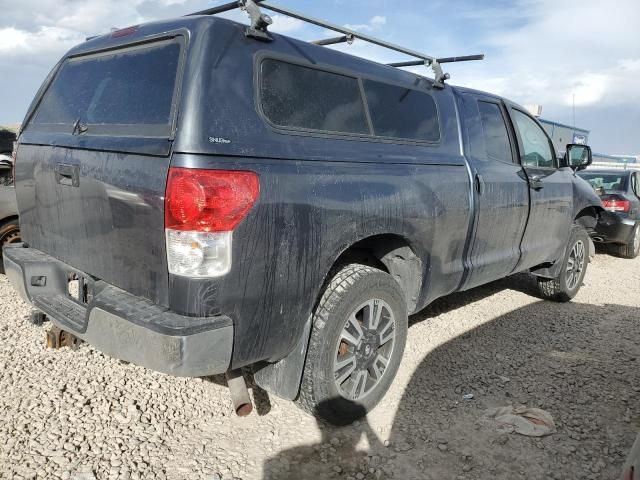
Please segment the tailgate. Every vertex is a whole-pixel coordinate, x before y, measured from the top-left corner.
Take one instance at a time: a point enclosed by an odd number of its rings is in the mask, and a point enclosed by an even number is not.
[[[53,78],[20,138],[16,164],[16,189],[23,238],[26,243],[94,277],[165,306],[168,302],[168,280],[164,235],[164,196],[173,135],[182,47],[181,41],[175,38],[66,59]]]

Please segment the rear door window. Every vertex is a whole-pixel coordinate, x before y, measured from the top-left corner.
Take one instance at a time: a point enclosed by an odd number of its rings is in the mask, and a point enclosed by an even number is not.
[[[73,129],[82,124],[85,135],[97,134],[155,136],[169,136],[175,108],[174,103],[180,59],[181,43],[177,40],[167,40],[150,44],[69,59],[63,64],[44,96],[31,122],[34,129],[54,132],[75,133]]]
[[[487,158],[489,159],[512,163],[513,159],[508,131],[499,105],[494,103],[479,101],[478,103]]]
[[[363,83],[375,135],[385,137],[431,142],[436,142],[440,140],[440,133],[436,103],[430,95],[416,90],[364,79]]]
[[[265,59],[261,65],[260,97],[262,110],[269,121],[276,126],[289,128],[336,133],[359,134],[370,134],[358,79],[348,76],[324,71],[272,59]]]

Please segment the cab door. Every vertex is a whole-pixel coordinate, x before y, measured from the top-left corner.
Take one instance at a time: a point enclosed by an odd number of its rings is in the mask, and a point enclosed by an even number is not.
[[[472,238],[468,253],[469,273],[463,282],[462,289],[468,289],[509,275],[516,268],[521,256],[520,245],[525,229],[529,208],[528,179],[517,159],[516,139],[505,106],[500,99],[489,96],[465,93],[461,95],[467,136],[467,153],[474,180],[474,189],[475,211]]]
[[[557,156],[552,143],[542,126],[528,113],[516,106],[510,106],[509,111],[517,138],[519,161],[527,175],[530,208],[529,217],[521,246],[522,254],[517,270],[521,271],[536,266],[558,260],[562,255],[567,244],[573,220],[573,195],[572,178],[573,172],[569,167],[560,168]]]

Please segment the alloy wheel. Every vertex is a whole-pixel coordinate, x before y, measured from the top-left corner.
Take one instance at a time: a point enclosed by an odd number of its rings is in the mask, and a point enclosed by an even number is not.
[[[586,258],[585,252],[586,252],[585,244],[580,240],[575,243],[568,258],[566,272],[566,285],[569,290],[574,290],[581,278],[582,271],[584,270]]]
[[[367,396],[380,382],[390,361],[395,346],[396,328],[395,317],[389,305],[381,299],[371,299],[357,307],[348,318],[339,338],[334,357],[334,381],[340,395],[349,400],[360,400]]]

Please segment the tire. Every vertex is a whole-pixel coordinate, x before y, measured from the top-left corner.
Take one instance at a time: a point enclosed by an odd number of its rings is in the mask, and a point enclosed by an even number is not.
[[[406,342],[408,323],[405,298],[400,286],[389,274],[374,268],[357,264],[351,264],[341,269],[328,284],[314,313],[312,331],[297,405],[335,425],[346,425],[364,416],[376,406],[389,389],[400,365]],[[351,338],[351,343],[344,338]]]
[[[538,286],[540,294],[544,299],[560,302],[567,302],[574,298],[580,289],[586,273],[589,260],[589,237],[586,231],[582,226],[574,224],[572,227],[560,274],[555,278],[550,279],[542,278],[538,278]]]
[[[631,238],[627,244],[619,245],[612,245],[612,248],[615,254],[621,257],[628,259],[635,259],[640,253],[640,223],[637,223],[631,234]]]
[[[4,266],[2,262],[2,255],[1,251],[3,246],[12,243],[16,243],[21,241],[20,235],[19,224],[17,219],[6,222],[0,225],[0,274],[5,274]]]

